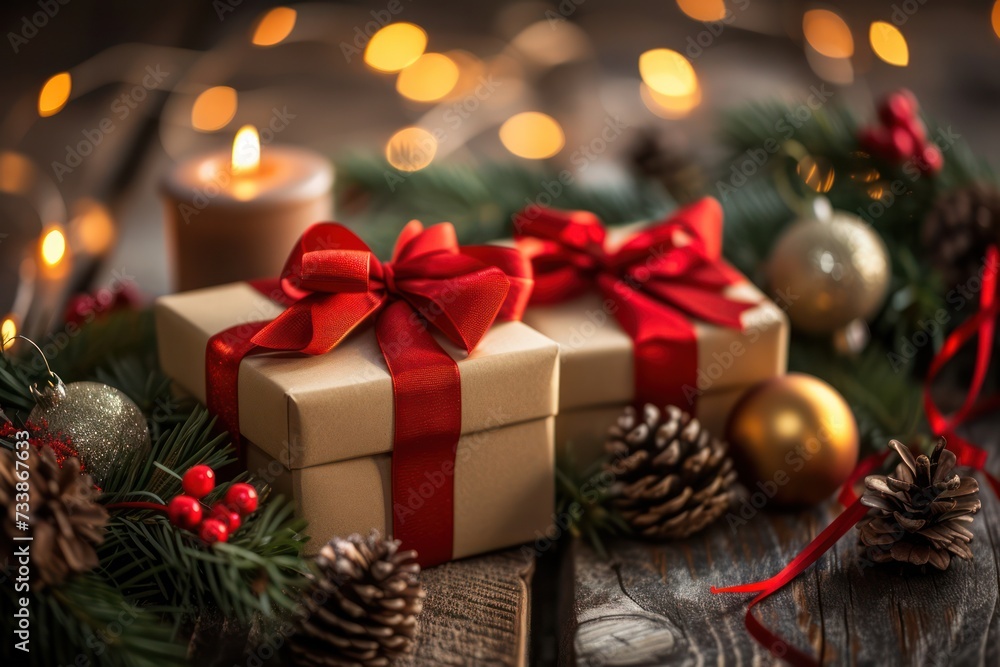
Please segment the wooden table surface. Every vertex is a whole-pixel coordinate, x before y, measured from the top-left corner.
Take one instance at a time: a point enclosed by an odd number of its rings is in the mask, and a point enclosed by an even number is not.
[[[840,507],[832,503],[802,512],[764,512],[733,531],[724,520],[688,540],[662,544],[620,540],[609,543],[610,559],[602,560],[588,544],[579,541],[566,544],[559,553],[546,553],[531,567],[517,550],[459,562],[426,571],[427,609],[414,665],[453,664],[519,665],[525,658],[525,646],[531,646],[528,664],[593,665],[768,665],[780,662],[751,638],[744,626],[745,608],[752,595],[712,595],[709,587],[757,581],[775,574],[838,514]],[[1000,665],[1000,503],[980,476],[982,508],[972,525],[974,561],[954,561],[949,571],[906,575],[896,566],[861,567],[853,530],[806,572],[754,609],[759,618],[781,637],[830,665]],[[983,423],[969,434],[978,442],[1000,442],[996,428]],[[521,623],[529,613],[531,625]],[[526,638],[519,631],[535,633]]]

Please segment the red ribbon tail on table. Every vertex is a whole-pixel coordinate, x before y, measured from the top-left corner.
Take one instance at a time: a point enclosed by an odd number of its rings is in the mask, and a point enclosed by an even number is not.
[[[997,273],[1000,266],[1000,250],[992,245],[987,252],[978,312],[951,333],[932,363],[925,381],[924,394],[925,414],[934,433],[945,437],[957,456],[959,464],[970,467],[984,474],[994,493],[1000,496],[1000,481],[985,470],[987,452],[956,433],[957,428],[973,417],[983,412],[982,407],[995,407],[997,400],[987,401],[985,405],[976,405],[989,365],[996,332],[996,321],[1000,308],[997,298]],[[838,498],[847,508],[786,567],[775,576],[765,581],[722,588],[711,587],[713,593],[760,592],[748,605],[745,620],[746,626],[751,635],[776,656],[798,667],[818,665],[817,660],[789,644],[762,624],[752,613],[753,607],[784,586],[807,568],[828,550],[868,512],[854,489],[856,482],[882,465],[888,456],[887,451],[862,460],[844,486]],[[931,396],[931,385],[938,373],[968,341],[978,334],[977,355],[972,383],[960,409],[949,417],[944,416]]]
[[[745,618],[745,623],[748,631],[757,641],[770,650],[772,654],[798,667],[811,667],[819,664],[817,660],[788,643],[761,623],[753,614],[753,607],[784,586],[804,571],[823,555],[867,513],[867,509],[858,498],[832,522],[794,559],[776,575],[764,581],[721,588],[711,587],[711,593],[732,593],[761,592],[748,605]]]
[[[451,560],[453,552],[454,506],[454,474],[456,450],[461,431],[461,385],[458,365],[421,323],[408,303],[398,300],[387,307],[376,324],[376,335],[393,381],[395,428],[392,463],[393,538],[401,540],[403,548],[416,550],[422,568]]]

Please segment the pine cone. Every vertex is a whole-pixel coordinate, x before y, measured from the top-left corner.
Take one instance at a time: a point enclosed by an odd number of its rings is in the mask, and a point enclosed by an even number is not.
[[[866,490],[861,502],[872,509],[858,524],[859,542],[870,560],[877,563],[896,561],[922,566],[928,563],[941,570],[947,569],[953,555],[969,561],[973,556],[969,544],[974,535],[963,525],[973,521],[973,514],[981,508],[977,481],[971,477],[960,477],[953,473],[956,462],[956,454],[946,449],[946,439],[940,438],[930,458],[922,454],[914,458],[908,448],[894,439],[889,443],[903,461],[896,466],[894,476],[870,475],[865,480]]]
[[[977,185],[952,191],[937,201],[925,218],[922,230],[922,240],[932,262],[942,273],[949,287],[966,282],[980,270],[988,245],[1000,243],[1000,192],[987,186]]]
[[[641,174],[660,183],[678,204],[689,203],[704,195],[704,175],[700,166],[686,155],[664,145],[652,131],[645,131],[632,150],[630,158],[636,170]]]
[[[28,457],[24,462],[29,472],[27,480],[19,479],[15,453],[8,450],[0,451],[0,508],[5,508],[0,539],[0,556],[10,564],[16,546],[31,544],[31,580],[40,582],[40,586],[59,584],[73,573],[90,571],[98,566],[99,560],[94,547],[103,542],[108,515],[106,509],[95,501],[96,491],[90,476],[80,473],[80,460],[74,457],[65,459],[60,469],[54,452],[46,447],[37,449],[32,446],[27,449]],[[17,524],[16,508],[23,500],[23,486],[19,489],[18,484],[27,484],[28,510],[21,513],[29,516],[30,532],[22,531]],[[13,541],[14,536],[32,535],[31,543]]]
[[[653,405],[646,404],[641,419],[634,408],[628,407],[609,432],[606,450],[614,459],[605,467],[618,478],[611,488],[614,506],[639,535],[650,538],[684,538],[706,527],[726,511],[733,499],[731,487],[737,476],[725,443],[711,436],[698,421],[677,407],[668,406],[663,413]]]
[[[425,594],[419,579],[419,566],[415,561],[416,551],[399,551],[399,541],[382,539],[375,530],[366,539],[354,534],[347,539],[334,538],[322,548],[317,558],[320,575],[304,602],[305,612],[298,632],[290,642],[296,664],[307,666],[345,667],[349,666],[380,667],[388,665],[397,657],[411,651]]]

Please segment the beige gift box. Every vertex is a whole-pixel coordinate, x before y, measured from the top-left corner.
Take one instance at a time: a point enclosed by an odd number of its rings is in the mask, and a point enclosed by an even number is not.
[[[607,429],[624,407],[632,402],[634,394],[634,350],[632,341],[605,307],[603,298],[595,292],[561,304],[530,307],[523,321],[560,344],[560,407],[556,425],[557,452],[576,468],[585,468],[599,456]],[[784,373],[786,369],[789,327],[786,315],[748,280],[730,286],[725,293],[731,299],[758,304],[742,314],[743,331],[694,321],[698,347],[698,379],[688,387],[694,404],[678,406],[695,414],[711,432],[721,436],[730,410],[749,387],[761,381]]]
[[[249,442],[247,464],[281,491],[292,493],[299,513],[311,523],[312,551],[332,536],[378,529],[389,532],[392,524],[391,455],[393,436],[392,381],[370,326],[353,335],[328,354],[315,356],[279,352],[251,355],[241,362],[239,376],[240,427],[243,438]],[[553,419],[558,403],[559,352],[556,344],[520,322],[496,323],[471,353],[466,353],[439,336],[441,345],[457,362],[461,377],[462,427],[454,471],[455,499],[454,557],[464,557],[532,540],[550,524],[554,500]],[[282,308],[243,282],[159,298],[155,307],[161,367],[185,390],[205,401],[205,350],[210,336],[229,327],[278,316]]]

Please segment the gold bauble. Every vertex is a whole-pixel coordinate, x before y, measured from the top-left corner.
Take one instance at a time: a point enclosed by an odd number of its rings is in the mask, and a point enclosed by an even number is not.
[[[794,373],[764,381],[748,391],[731,412],[726,431],[731,453],[742,481],[751,494],[763,493],[767,501],[786,506],[815,504],[827,498],[846,481],[857,463],[859,450],[858,429],[851,410],[839,393],[826,383],[812,376]]]
[[[824,334],[835,332],[856,319],[868,319],[882,306],[887,294],[891,272],[887,248],[879,235],[861,219],[843,211],[833,211],[826,199],[818,198],[814,205],[813,215],[793,223],[777,240],[767,264],[767,278],[771,292],[780,307],[784,307],[794,328],[807,333]]]

